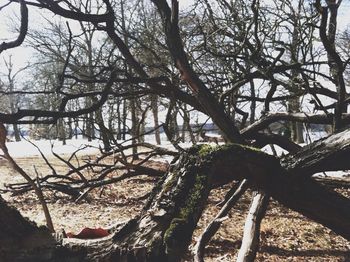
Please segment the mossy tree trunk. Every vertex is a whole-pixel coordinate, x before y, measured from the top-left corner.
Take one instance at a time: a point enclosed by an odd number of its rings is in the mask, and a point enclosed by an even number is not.
[[[191,240],[192,234],[204,208],[211,186],[211,178],[214,173],[208,167],[211,163],[205,158],[201,158],[198,152],[201,147],[197,147],[181,157],[179,163],[169,171],[167,175],[155,187],[147,203],[139,216],[131,220],[109,237],[102,240],[90,240],[90,242],[64,239],[62,247],[59,243],[53,245],[51,240],[49,250],[31,249],[31,245],[17,248],[23,250],[20,255],[29,261],[42,255],[41,261],[54,261],[60,259],[59,261],[144,261],[178,261],[185,252]],[[22,218],[18,212],[18,216],[23,220],[17,223],[32,230],[28,233],[34,235],[39,229]],[[3,248],[2,252],[11,257],[11,261],[21,260],[13,255],[12,249]],[[44,242],[50,238],[50,234],[47,232],[41,236]],[[8,210],[11,209],[4,204],[1,209]],[[11,219],[7,219],[7,223],[12,226]],[[0,212],[0,221],[4,218]],[[15,231],[15,225],[12,230]]]
[[[262,190],[275,199],[286,206],[328,227],[346,239],[350,239],[350,200],[318,184],[309,177],[310,164],[314,166],[330,159],[330,155],[333,150],[332,145],[338,146],[342,142],[342,151],[336,151],[337,156],[341,159],[342,155],[348,155],[350,147],[350,142],[339,141],[347,135],[345,133],[333,136],[329,141],[324,141],[326,146],[316,143],[306,149],[315,153],[322,152],[318,160],[305,161],[301,164],[307,167],[305,173],[300,165],[290,165],[292,155],[283,161],[250,147],[233,144],[215,147],[206,145],[196,146],[183,153],[177,163],[154,188],[141,214],[116,230],[108,237],[98,240],[91,240],[87,241],[66,239],[61,242],[54,242],[46,230],[36,241],[44,248],[33,247],[27,243],[22,245],[17,240],[6,246],[1,245],[1,253],[5,256],[11,256],[11,261],[33,261],[33,257],[39,261],[179,261],[188,248],[194,230],[205,206],[210,189],[234,180],[248,179],[252,188],[256,190]],[[17,229],[29,228],[28,233],[19,235],[38,236],[39,229],[22,219],[19,214],[13,215],[9,213],[9,207],[2,202],[0,216],[1,230],[5,230],[3,240],[13,232],[18,235]],[[18,258],[13,251],[19,249]],[[299,155],[295,154],[295,160],[299,159]],[[293,171],[298,170],[298,175]],[[11,219],[16,216],[20,218]]]

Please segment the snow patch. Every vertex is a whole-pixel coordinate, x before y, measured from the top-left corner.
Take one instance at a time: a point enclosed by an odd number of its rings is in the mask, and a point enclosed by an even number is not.
[[[72,139],[66,141],[66,145],[62,145],[62,141],[54,140],[34,140],[30,142],[34,143],[42,151],[45,156],[52,156],[51,148],[53,144],[53,151],[58,154],[71,154],[77,150],[86,147],[86,148],[77,154],[91,154],[99,152],[99,146],[103,146],[101,142],[97,140],[90,142],[84,139]],[[27,141],[23,140],[19,142],[10,142],[6,143],[8,149],[11,156],[16,158],[17,157],[23,157],[36,156],[40,154],[37,148]]]

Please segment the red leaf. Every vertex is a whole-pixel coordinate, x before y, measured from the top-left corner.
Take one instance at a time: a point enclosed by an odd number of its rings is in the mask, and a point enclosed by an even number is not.
[[[71,238],[88,239],[92,239],[101,238],[109,235],[109,233],[107,230],[100,228],[84,228],[80,233],[76,234],[70,233],[72,232],[67,233],[67,237]]]

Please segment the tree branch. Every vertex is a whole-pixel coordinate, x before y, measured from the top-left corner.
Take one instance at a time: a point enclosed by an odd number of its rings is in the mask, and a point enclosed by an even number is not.
[[[27,33],[28,27],[28,9],[26,4],[24,0],[18,0],[20,4],[21,21],[20,30],[19,34],[16,40],[9,42],[4,42],[0,44],[0,54],[4,51],[8,49],[14,48],[20,46],[23,42]]]

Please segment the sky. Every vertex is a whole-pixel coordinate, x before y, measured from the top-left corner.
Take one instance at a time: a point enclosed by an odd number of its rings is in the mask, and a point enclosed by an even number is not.
[[[9,38],[12,39],[18,35],[13,34],[9,28],[13,27],[13,23],[17,23],[17,25],[20,21],[18,17],[19,13],[19,6],[16,2],[10,6],[5,8],[4,10],[0,11],[0,43]],[[32,57],[32,52],[27,48],[22,46],[11,50],[4,51],[0,56],[0,72],[3,72],[3,68],[4,64],[3,59],[7,59],[10,54],[14,63],[14,67],[18,69],[26,65],[27,61]],[[29,8],[29,19],[31,24],[32,22],[38,20],[39,13],[36,13],[36,8]],[[191,0],[179,0],[180,5],[180,9],[188,7],[193,1]],[[9,1],[6,0],[0,0],[0,7],[4,5]]]
[[[9,32],[8,28],[13,25],[13,21],[8,17],[14,17],[14,13],[18,15],[19,7],[16,3],[8,7],[4,10],[0,12],[0,42],[2,42],[5,38],[9,37],[13,37],[13,34]],[[28,49],[22,47],[11,50],[3,52],[3,54],[0,54],[0,71],[2,71],[1,68],[3,65],[3,59],[8,57],[9,54],[13,55],[13,60],[16,66],[21,67],[25,65],[26,61],[30,59],[32,54]],[[350,11],[350,0],[343,0],[341,7],[339,10],[338,29],[342,30],[346,28],[346,26],[350,24],[350,19],[349,15]],[[188,7],[194,0],[179,0],[180,5],[180,9]],[[37,20],[34,18],[38,17],[38,13],[37,13],[30,7],[29,14],[29,20]],[[0,6],[2,6],[8,2],[7,0],[0,0]],[[17,17],[17,24],[19,20]],[[269,1],[271,0],[264,0]]]

